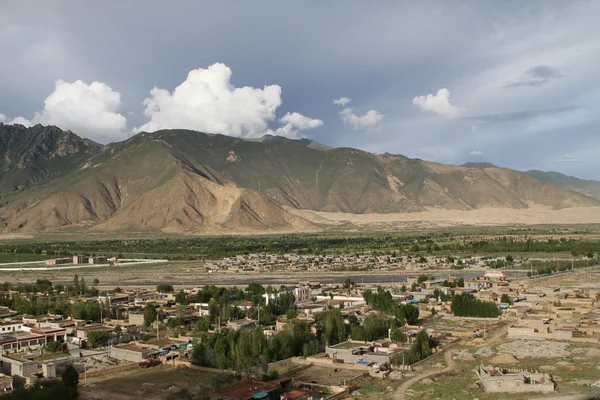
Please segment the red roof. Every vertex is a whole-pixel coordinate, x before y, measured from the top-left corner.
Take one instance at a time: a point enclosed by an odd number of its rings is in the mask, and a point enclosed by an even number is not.
[[[31,329],[31,332],[34,333],[42,335],[58,333],[66,333],[66,329],[64,328],[59,328],[57,329],[49,330],[45,330]]]

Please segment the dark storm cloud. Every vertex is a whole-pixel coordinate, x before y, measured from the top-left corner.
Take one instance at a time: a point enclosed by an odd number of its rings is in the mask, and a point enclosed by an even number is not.
[[[531,119],[546,115],[558,114],[574,110],[576,109],[576,107],[570,106],[564,106],[551,109],[539,110],[522,110],[508,113],[492,114],[469,117],[465,119],[476,122],[489,123],[499,123]]]
[[[540,86],[545,84],[553,79],[559,78],[563,76],[558,69],[545,65],[540,65],[529,68],[525,73],[525,77],[522,80],[510,83],[504,87],[511,88],[527,86]]]

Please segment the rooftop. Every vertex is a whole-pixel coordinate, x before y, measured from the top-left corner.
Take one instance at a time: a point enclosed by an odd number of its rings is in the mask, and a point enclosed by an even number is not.
[[[371,345],[368,343],[359,342],[353,341],[347,341],[345,342],[339,343],[335,345],[331,346],[329,346],[330,348],[339,349],[343,349],[348,350],[358,348],[367,348]]]
[[[245,399],[251,397],[256,393],[261,392],[271,392],[280,388],[280,383],[276,381],[272,382],[254,381],[244,380],[237,383],[214,392],[217,396],[238,399]]]

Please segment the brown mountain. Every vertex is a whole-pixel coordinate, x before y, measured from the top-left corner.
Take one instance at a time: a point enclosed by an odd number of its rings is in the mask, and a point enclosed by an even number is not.
[[[424,211],[431,208],[466,210],[493,207],[525,209],[535,204],[555,209],[571,207],[600,206],[599,200],[538,180],[520,172],[501,168],[475,168],[445,165],[388,154],[379,155],[348,148],[329,148],[308,140],[297,141],[270,136],[262,140],[249,140],[184,130],[169,130],[139,134],[126,141],[101,147],[55,127],[13,127],[0,124],[0,143],[14,143],[17,136],[19,146],[3,147],[0,182],[10,182],[0,186],[0,216],[7,230],[44,230],[72,226],[86,226],[99,230],[146,229],[180,232],[214,233],[313,230],[319,228],[312,223],[286,211],[284,206],[310,210],[355,213],[384,213]]]

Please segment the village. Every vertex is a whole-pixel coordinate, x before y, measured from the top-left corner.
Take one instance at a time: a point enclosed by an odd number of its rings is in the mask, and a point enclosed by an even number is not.
[[[277,399],[316,399],[377,398],[383,394],[390,398],[410,398],[429,389],[441,399],[449,371],[458,371],[470,390],[464,396],[504,393],[561,393],[561,386],[587,391],[598,387],[596,357],[600,352],[600,293],[596,285],[562,287],[531,278],[509,280],[502,270],[490,270],[468,278],[418,273],[391,283],[364,283],[347,280],[342,284],[308,281],[274,287],[255,283],[242,288],[213,285],[190,287],[161,284],[152,289],[145,287],[105,287],[99,282],[85,282],[75,274],[73,285],[55,285],[43,279],[27,287],[6,285],[1,288],[0,385],[2,391],[58,377],[71,364],[80,375],[80,390],[90,398],[133,398],[129,389],[111,392],[105,386],[129,373],[138,386],[134,392],[156,399],[201,390],[212,400],[260,398]],[[331,268],[338,264],[399,265],[407,269],[413,260],[390,257],[361,256],[357,257],[248,255],[206,263],[206,269],[287,268],[320,268],[321,263]],[[265,347],[252,359],[242,359],[231,350],[258,331]],[[162,374],[172,371],[170,384],[153,382],[147,370]],[[108,258],[76,256],[68,261],[80,263],[105,262]],[[597,277],[596,272],[571,270],[571,276]],[[448,258],[429,257],[428,263],[448,265]],[[463,264],[483,266],[482,260],[474,257]],[[202,371],[205,381],[189,377]],[[588,379],[580,371],[594,371]]]
[[[205,264],[210,272],[254,272],[287,271],[293,272],[308,271],[328,271],[377,270],[381,271],[402,270],[445,269],[484,268],[491,262],[496,262],[502,259],[495,257],[483,257],[477,256],[465,258],[442,257],[434,256],[425,257],[421,256],[408,256],[365,254],[320,255],[310,254],[294,254],[289,253],[281,255],[273,254],[246,254],[233,257],[226,257],[217,261],[210,261]]]

